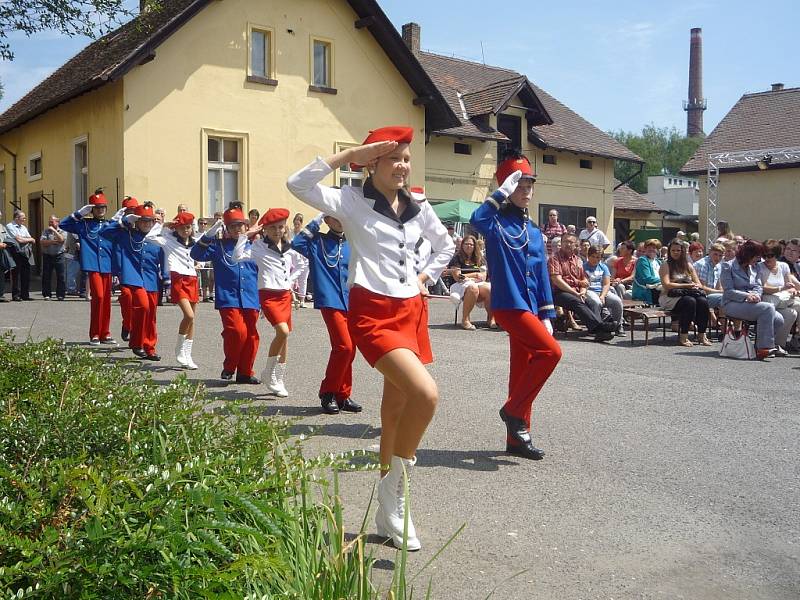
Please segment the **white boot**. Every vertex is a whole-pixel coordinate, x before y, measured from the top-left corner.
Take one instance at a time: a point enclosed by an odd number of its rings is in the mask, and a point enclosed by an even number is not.
[[[381,479],[378,485],[378,507],[375,518],[378,536],[391,538],[395,547],[399,549],[403,548],[404,530],[404,521],[406,513],[405,480],[408,480],[410,489],[410,469],[416,463],[416,458],[408,459],[392,456],[390,471]],[[414,527],[409,509],[408,513],[407,550],[412,551],[420,550],[421,546]]]
[[[184,353],[185,367],[191,370],[198,369],[198,365],[194,363],[191,355],[192,353],[193,339],[185,339],[184,344]]]
[[[273,390],[278,397],[288,397],[289,395],[288,391],[285,386],[286,362],[282,363],[278,362],[275,369],[276,373],[276,382],[277,384],[276,389]]]
[[[262,382],[265,382],[269,391],[280,397],[287,397],[288,393],[285,389],[279,378],[279,363],[277,362],[279,357],[275,356],[268,357],[266,365],[262,373],[261,378]]]
[[[187,364],[185,356],[185,348],[186,336],[179,333],[176,348],[176,360],[178,364],[185,367]]]

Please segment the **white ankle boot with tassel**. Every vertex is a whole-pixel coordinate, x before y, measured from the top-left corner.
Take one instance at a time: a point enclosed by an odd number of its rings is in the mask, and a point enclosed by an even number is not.
[[[179,333],[178,340],[176,346],[176,360],[178,364],[184,367],[187,365],[185,354],[185,348],[186,336]]]
[[[192,353],[193,339],[185,339],[184,344],[184,350],[183,354],[185,362],[185,368],[192,370],[198,369],[198,365],[194,363],[192,357]]]
[[[391,461],[390,470],[380,481],[378,485],[378,507],[375,518],[378,536],[390,538],[397,549],[403,548],[405,520],[406,513],[408,510],[408,522],[406,546],[409,551],[415,551],[420,549],[421,545],[416,533],[407,504],[405,494],[406,480],[408,480],[410,490],[410,471],[416,462],[416,458],[409,459],[393,456]]]
[[[267,362],[261,376],[261,380],[266,383],[268,390],[279,397],[288,397],[288,392],[283,383],[283,377],[285,373],[285,363],[278,363],[278,355],[268,357]]]

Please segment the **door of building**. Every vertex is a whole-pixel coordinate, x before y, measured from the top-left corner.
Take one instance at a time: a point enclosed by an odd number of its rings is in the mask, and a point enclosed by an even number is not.
[[[28,212],[27,210],[28,222],[27,227],[32,238],[38,241],[43,230],[42,197],[43,192],[39,191],[28,195]],[[34,244],[34,251],[36,266],[32,271],[38,274],[41,274],[41,252],[40,243]]]

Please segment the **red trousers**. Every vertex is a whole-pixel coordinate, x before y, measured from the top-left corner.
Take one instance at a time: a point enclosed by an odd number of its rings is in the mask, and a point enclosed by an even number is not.
[[[133,302],[131,292],[131,286],[122,285],[120,288],[119,302],[122,321],[122,328],[125,330],[130,332],[132,329],[132,313],[131,313]]]
[[[510,342],[510,365],[508,398],[504,407],[507,414],[524,420],[529,428],[533,403],[545,383],[562,357],[560,346],[537,317],[528,311],[518,310],[501,310],[493,310],[493,315],[497,323],[508,333]]]
[[[258,309],[226,308],[220,308],[219,311],[223,327],[222,335],[223,339],[224,361],[223,367],[225,371],[236,372],[241,376],[254,376],[253,367],[260,340],[257,328],[259,313]]]
[[[356,347],[350,336],[348,328],[347,312],[334,309],[322,308],[321,312],[329,334],[331,350],[325,376],[321,384],[319,393],[334,393],[337,400],[345,400],[350,396],[352,389],[352,365],[356,352]]]
[[[127,290],[131,301],[130,318],[130,339],[128,344],[130,348],[142,348],[150,355],[154,354],[157,342],[156,317],[156,311],[158,296],[158,292],[149,292],[142,287],[128,286],[123,286],[123,290]]]
[[[89,335],[90,339],[96,337],[101,339],[110,338],[111,292],[111,273],[87,272],[87,277],[91,295],[90,322]]]

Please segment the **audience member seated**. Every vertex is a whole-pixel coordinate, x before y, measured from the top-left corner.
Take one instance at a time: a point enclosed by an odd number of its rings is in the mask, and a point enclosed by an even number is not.
[[[721,274],[723,293],[722,307],[728,317],[757,322],[756,353],[758,359],[762,360],[781,353],[775,347],[775,333],[783,326],[783,318],[775,309],[773,304],[762,300],[763,291],[755,267],[763,253],[763,246],[756,241],[748,240],[737,250],[736,259],[723,263]]]
[[[591,245],[591,243],[587,240],[580,240],[578,250],[578,255],[583,262],[588,258],[588,251]]]
[[[658,304],[661,287],[659,272],[661,261],[658,257],[661,246],[661,242],[657,239],[650,239],[644,242],[642,253],[637,259],[634,271],[634,278],[632,288],[632,299],[644,302],[649,305],[654,305]]]
[[[673,317],[678,317],[679,325],[679,344],[688,348],[694,345],[688,339],[688,334],[690,323],[694,322],[698,331],[698,342],[706,347],[712,345],[706,334],[709,318],[709,308],[705,292],[701,289],[701,285],[696,273],[688,261],[687,246],[675,237],[668,245],[668,260],[658,269],[662,285],[662,290],[659,300],[659,304],[663,309],[672,313]]]
[[[620,298],[631,298],[631,291],[633,283],[636,260],[633,253],[636,246],[630,241],[623,241],[617,247],[617,255],[608,261],[608,265],[611,273],[611,284]]]
[[[728,262],[735,259],[736,255],[739,245],[735,240],[727,240],[722,243],[724,249],[723,256],[723,262]]]
[[[722,300],[722,290],[720,282],[720,275],[722,267],[722,260],[724,252],[723,244],[715,243],[710,246],[708,255],[693,264],[694,268],[703,290],[705,291],[710,309],[718,308],[721,304]]]
[[[561,249],[548,260],[548,266],[555,305],[561,307],[566,311],[572,311],[595,337],[595,341],[606,341],[613,338],[614,323],[610,321],[606,322],[601,317],[599,305],[591,306],[586,302],[586,298],[589,282],[582,266],[582,262],[575,252],[577,241],[575,236],[571,234],[566,234],[561,238]]]
[[[478,247],[476,238],[472,235],[468,235],[463,238],[459,247],[447,268],[454,281],[450,288],[450,296],[456,305],[463,301],[461,328],[468,330],[476,330],[470,320],[471,311],[476,305],[486,309],[489,327],[493,327],[494,323],[491,313],[490,304],[491,285],[486,279],[486,265]]]
[[[790,333],[797,320],[800,307],[800,282],[792,273],[788,264],[779,261],[782,250],[779,244],[775,243],[765,246],[763,262],[758,263],[756,268],[759,281],[763,288],[763,300],[772,303],[784,321],[783,326],[775,330],[775,347],[784,350],[789,346],[788,342]],[[797,334],[791,343],[792,350],[797,347]]]
[[[610,241],[602,231],[597,226],[597,219],[593,216],[586,217],[586,228],[581,231],[578,237],[580,242],[588,241],[590,245],[602,247],[603,253],[610,244]]]
[[[691,265],[700,260],[704,257],[704,249],[703,244],[698,241],[693,241],[689,243],[688,252],[688,260]]]
[[[616,326],[616,335],[624,335],[624,329],[622,321],[623,307],[621,298],[612,290],[610,272],[606,264],[601,262],[602,254],[602,248],[598,246],[591,246],[588,251],[588,257],[583,266],[589,281],[589,286],[585,301],[591,306],[596,305],[608,309]]]
[[[791,238],[786,244],[784,248],[783,253],[779,260],[787,264],[791,267],[794,276],[800,278],[800,238]]]

